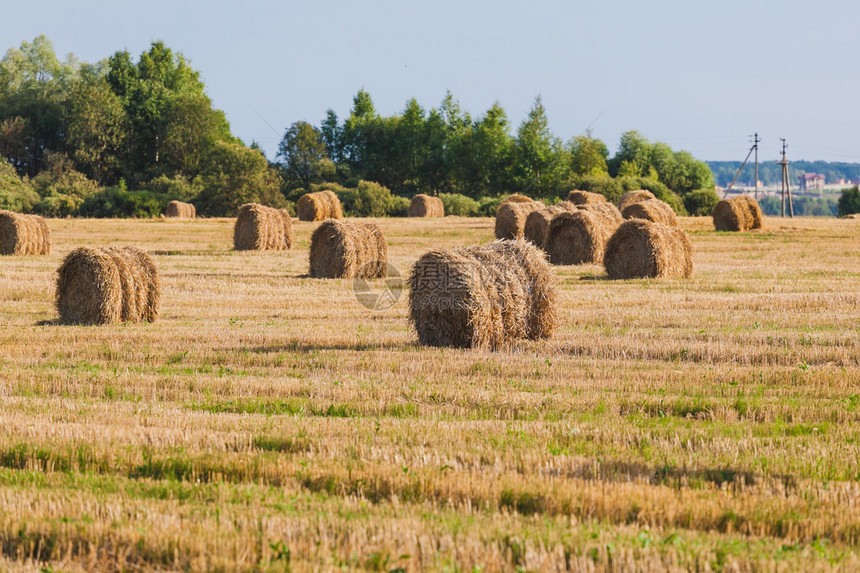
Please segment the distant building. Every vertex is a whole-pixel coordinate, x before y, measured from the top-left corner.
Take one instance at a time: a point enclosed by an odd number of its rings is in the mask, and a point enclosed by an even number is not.
[[[821,174],[811,173],[807,173],[799,176],[799,182],[801,191],[823,191],[825,184],[825,176]]]

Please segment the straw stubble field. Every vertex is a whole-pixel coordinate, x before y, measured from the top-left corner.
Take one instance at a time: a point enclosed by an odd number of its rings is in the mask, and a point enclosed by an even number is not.
[[[420,348],[406,318],[405,294],[393,308],[373,312],[356,303],[350,281],[307,278],[309,237],[316,224],[297,222],[291,252],[233,252],[232,221],[51,220],[53,255],[3,258],[0,262],[0,569],[237,569],[497,570],[823,570],[860,568],[860,229],[854,220],[767,220],[764,232],[714,233],[709,218],[681,220],[694,245],[693,279],[605,281],[600,266],[560,267],[560,327],[550,342],[524,342],[504,352]],[[164,296],[158,322],[94,327],[57,325],[52,282],[62,257],[77,246],[140,245],[152,254],[162,278]],[[390,244],[390,261],[404,273],[425,250],[492,240],[492,219],[378,220]]]

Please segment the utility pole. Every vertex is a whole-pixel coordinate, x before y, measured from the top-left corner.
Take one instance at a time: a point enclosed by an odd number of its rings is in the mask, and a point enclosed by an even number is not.
[[[758,146],[760,139],[756,131],[754,137],[753,149],[755,150],[755,194],[754,196],[757,201],[758,199],[759,180],[758,169]]]
[[[789,216],[793,219],[793,207],[790,189],[790,181],[788,167],[789,162],[786,157],[786,148],[787,146],[785,138],[780,138],[782,145],[782,160],[779,162],[782,166],[782,178],[781,201],[781,216],[785,218],[786,196],[788,200],[789,212]]]

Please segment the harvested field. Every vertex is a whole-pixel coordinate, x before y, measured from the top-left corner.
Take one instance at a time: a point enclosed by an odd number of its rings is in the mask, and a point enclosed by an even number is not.
[[[348,280],[306,279],[310,234],[319,224],[295,222],[293,252],[232,250],[232,219],[173,220],[52,219],[53,254],[3,258],[0,279],[0,570],[384,570],[548,570],[853,571],[860,566],[860,399],[860,261],[856,250],[857,220],[768,218],[766,229],[755,233],[719,234],[705,217],[679,220],[693,245],[695,274],[689,279],[607,281],[599,264],[553,268],[559,282],[557,328],[549,340],[524,340],[503,351],[422,347],[408,321],[407,292],[389,309],[373,312],[357,303]],[[57,267],[73,248],[136,244],[151,254],[162,278],[163,301],[158,321],[93,327],[57,325],[53,298]],[[427,251],[493,241],[493,218],[376,219],[389,241],[389,261],[404,274]]]

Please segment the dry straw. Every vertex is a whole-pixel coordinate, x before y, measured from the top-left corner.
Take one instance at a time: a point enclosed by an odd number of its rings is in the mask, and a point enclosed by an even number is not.
[[[519,194],[514,193],[505,198],[500,204],[501,205],[509,203],[524,203],[533,202],[534,200],[526,196]]]
[[[665,225],[641,219],[631,219],[621,225],[608,241],[604,257],[604,265],[610,279],[647,278],[688,278],[692,276],[693,268],[691,243],[685,232],[677,227]]]
[[[741,195],[728,200],[720,200],[712,211],[713,223],[717,231],[745,231],[762,228],[762,212],[756,200],[746,195]]]
[[[598,202],[578,206],[578,210],[584,210],[598,215],[611,224],[613,230],[624,221],[620,211],[612,204],[608,202]]]
[[[597,193],[580,190],[572,190],[568,193],[567,200],[576,205],[582,205],[600,203],[606,202],[606,199],[604,195]]]
[[[388,259],[388,247],[384,234],[379,226],[373,223],[343,220],[330,220],[321,224],[312,234],[309,254],[310,276],[316,278],[382,278],[386,276]]]
[[[525,223],[528,215],[534,211],[544,208],[544,204],[540,202],[530,200],[526,202],[506,202],[501,204],[497,211],[495,222],[495,235],[497,239],[519,239],[523,238]]]
[[[552,220],[548,229],[544,246],[551,263],[555,265],[571,265],[602,262],[606,244],[617,226],[612,220],[592,211],[582,209],[572,213],[563,213],[555,216]]]
[[[290,250],[293,243],[292,219],[286,210],[268,207],[258,204],[252,203],[240,206],[234,229],[234,249],[239,250]]]
[[[169,218],[175,218],[192,219],[196,218],[196,207],[192,204],[173,200],[166,205],[165,216]]]
[[[623,219],[641,219],[672,226],[679,226],[679,220],[673,209],[666,203],[658,199],[648,199],[628,205],[622,212]]]
[[[522,339],[542,339],[551,337],[557,322],[557,290],[556,279],[542,252],[529,242],[504,240],[484,245],[457,248],[452,250],[428,252],[415,263],[410,278],[410,318],[416,330],[421,344],[435,346],[473,347],[496,349]]]
[[[623,212],[627,206],[650,199],[656,199],[655,195],[649,191],[639,189],[641,190],[634,190],[626,192],[619,201],[617,205],[618,209]]]
[[[46,221],[41,216],[20,214],[5,210],[0,210],[0,254],[4,255],[51,254],[51,233]]]
[[[161,296],[161,284],[157,270],[150,256],[145,252],[135,247],[123,247],[97,248],[81,247],[68,254],[57,272],[56,305],[62,322],[74,324],[111,324],[123,321],[136,322],[146,321],[154,322],[159,315]]]
[[[417,194],[412,199],[407,211],[408,217],[444,217],[444,206],[440,198],[423,194]]]
[[[300,221],[319,221],[327,219],[343,219],[342,207],[339,199],[333,191],[329,190],[318,192],[308,193],[300,197],[297,204],[297,214]]]
[[[523,238],[524,238],[539,247],[543,247],[549,225],[552,218],[561,213],[569,212],[573,212],[577,210],[577,206],[566,200],[555,205],[539,209],[528,214],[523,229]]]

